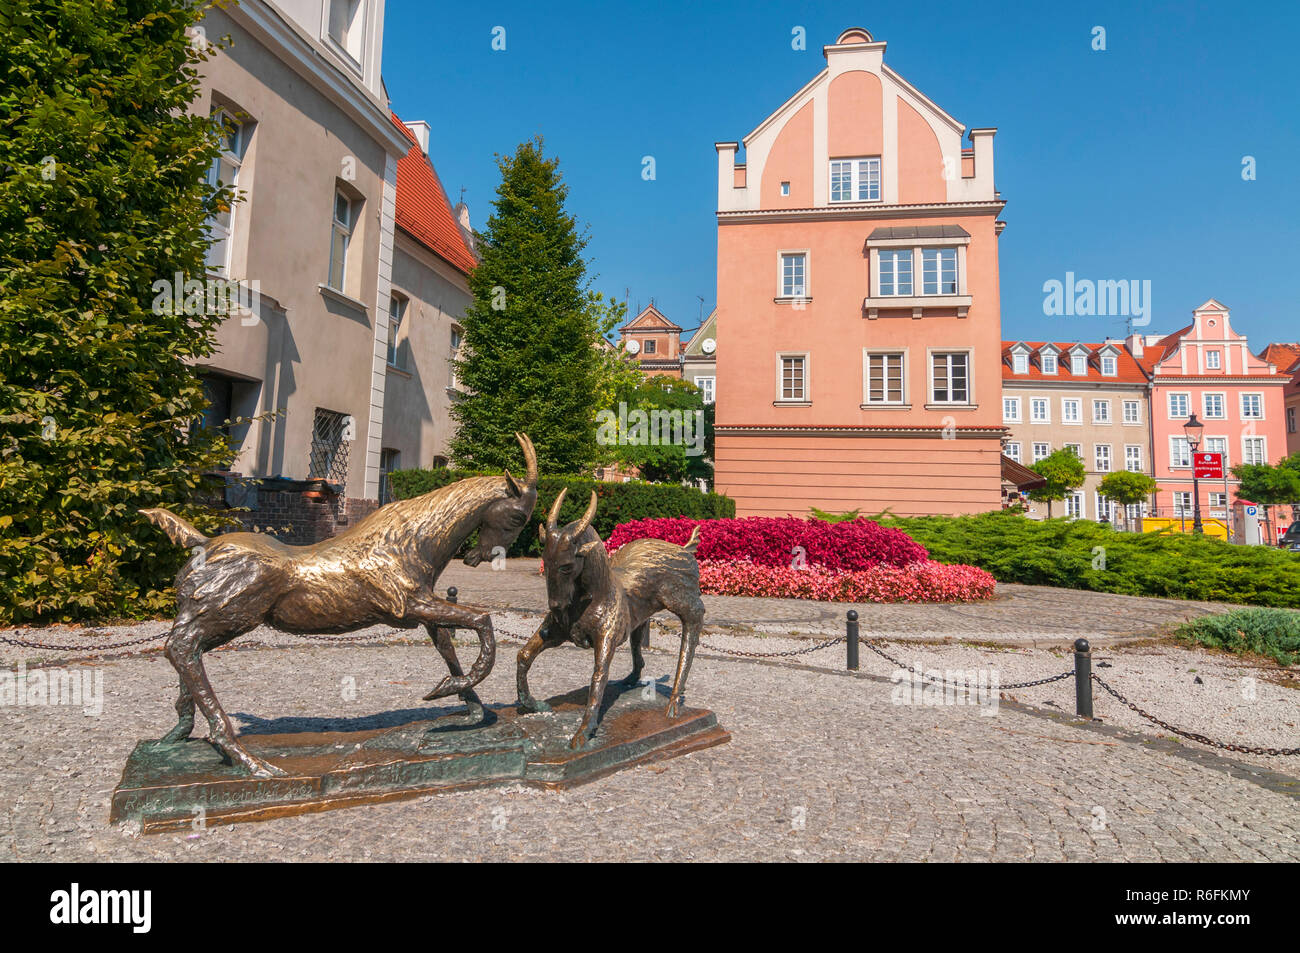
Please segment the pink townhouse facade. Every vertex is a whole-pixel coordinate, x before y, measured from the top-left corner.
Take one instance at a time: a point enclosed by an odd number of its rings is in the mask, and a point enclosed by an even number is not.
[[[1192,324],[1164,337],[1132,335],[1127,346],[1150,378],[1153,475],[1159,486],[1155,501],[1158,516],[1190,516],[1193,511],[1191,458],[1183,428],[1192,412],[1205,424],[1200,451],[1223,453],[1226,469],[1242,463],[1275,463],[1287,454],[1284,391],[1291,378],[1275,364],[1251,353],[1246,336],[1232,331],[1229,309],[1212,298],[1194,310]],[[1223,480],[1199,480],[1200,505],[1203,517],[1223,517],[1235,498],[1237,482],[1229,473],[1226,488]]]
[[[1001,360],[998,247],[1003,202],[994,185],[993,128],[969,130],[972,148],[962,148],[966,128],[884,63],[885,43],[855,27],[823,49],[827,66],[744,138],[744,163],[737,163],[738,142],[718,142],[718,329],[717,392],[715,488],[736,500],[738,515],[804,515],[813,506],[832,511],[892,509],[896,514],[967,513],[1000,508]]]

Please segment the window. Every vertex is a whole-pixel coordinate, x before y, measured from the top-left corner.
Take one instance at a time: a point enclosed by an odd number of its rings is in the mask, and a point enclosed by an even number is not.
[[[1191,516],[1193,512],[1192,495],[1190,491],[1176,491],[1173,495],[1175,516]]]
[[[1007,398],[1003,397],[1003,412],[1004,422],[1020,422],[1020,398],[1016,397]]]
[[[1243,464],[1262,464],[1267,462],[1267,457],[1265,449],[1265,438],[1261,436],[1244,436],[1243,441]]]
[[[1062,422],[1068,424],[1081,424],[1081,399],[1066,398],[1062,400]]]
[[[830,202],[876,201],[880,200],[880,157],[865,157],[867,158],[835,159],[830,161]]]
[[[1220,351],[1216,350],[1206,350],[1205,355],[1207,369],[1220,369]]]
[[[1205,419],[1222,419],[1225,417],[1224,394],[1220,393],[1207,393],[1203,395],[1203,411]]]
[[[1213,508],[1226,508],[1227,494],[1223,492],[1211,492],[1209,495],[1209,505]]]
[[[923,268],[923,295],[956,295],[958,290],[957,273],[957,248],[924,248],[922,252]]]
[[[1142,449],[1140,445],[1126,445],[1125,450],[1125,469],[1129,471],[1138,472],[1142,472]]]
[[[1087,359],[1086,355],[1076,354],[1071,356],[1071,374],[1078,376],[1086,376],[1087,372]]]
[[[399,349],[399,334],[407,303],[404,297],[395,294],[390,297],[387,355],[387,362],[390,366],[401,368]]]
[[[1075,454],[1075,456],[1082,460],[1082,445],[1078,443],[1063,443],[1063,449],[1069,450]]]
[[[246,126],[233,118],[223,108],[213,111],[211,119],[221,130],[221,151],[212,161],[206,176],[207,184],[213,187],[223,186],[236,187],[246,144]],[[207,270],[217,275],[228,276],[234,221],[234,206],[231,202],[224,209],[213,214],[207,221],[208,234],[211,242],[204,257]]]
[[[700,389],[703,403],[707,405],[715,403],[716,377],[700,377],[695,380],[696,386]]]
[[[1170,440],[1171,453],[1170,458],[1170,466],[1177,468],[1191,468],[1191,452],[1186,437],[1172,436]]]
[[[878,253],[879,259],[878,296],[912,296],[912,251],[907,249],[882,249]]]
[[[1123,400],[1123,422],[1126,424],[1136,424],[1140,423],[1140,402],[1136,400]]]
[[[1031,416],[1031,421],[1035,423],[1050,423],[1050,401],[1046,398],[1031,398],[1030,402]]]
[[[1258,393],[1243,393],[1241,396],[1241,415],[1242,419],[1263,419],[1262,404],[1262,395]]]
[[[1290,407],[1286,409],[1287,432],[1293,434],[1297,432],[1297,407]]]
[[[1189,394],[1185,393],[1170,393],[1168,396],[1168,413],[1169,419],[1186,419],[1189,415]]]
[[[1077,491],[1072,491],[1066,495],[1064,500],[1067,518],[1078,519],[1084,517],[1083,494]]]
[[[1098,521],[1110,522],[1112,517],[1111,500],[1099,493],[1095,493],[1096,512]]]
[[[1006,446],[1005,455],[1010,459],[1018,463],[1021,462],[1021,446],[1020,442],[1011,441],[1013,442],[1007,442]]]
[[[1110,401],[1102,399],[1094,399],[1092,402],[1092,410],[1093,422],[1096,424],[1108,424],[1111,422],[1110,417]]]
[[[1033,462],[1036,463],[1050,456],[1051,451],[1049,443],[1043,442],[1034,442],[1032,445],[1032,454]]]
[[[331,238],[331,246],[328,285],[335,290],[344,291],[345,287],[347,252],[354,223],[354,202],[344,192],[336,189],[334,204]]]
[[[780,183],[780,193],[782,197],[788,197],[790,194],[790,181],[784,181]]]
[[[353,422],[351,416],[338,412],[315,408],[312,437],[309,460],[309,478],[324,479],[344,484],[347,476],[349,448],[352,437]]]
[[[657,342],[653,339],[648,339],[644,342],[643,351],[646,354],[656,354]]]
[[[806,357],[798,355],[780,357],[780,386],[778,399],[784,401],[807,401],[806,362]]]
[[[781,254],[781,297],[804,297],[806,293],[806,254],[802,253]]]
[[[1104,376],[1113,376],[1117,375],[1117,358],[1113,355],[1108,354],[1101,357],[1101,371]]]
[[[1058,369],[1057,354],[1049,352],[1045,352],[1040,355],[1041,372],[1045,374],[1056,374]]]
[[[904,402],[903,353],[868,353],[866,357],[866,404],[900,404]]]
[[[394,499],[391,490],[389,479],[389,475],[400,468],[400,454],[398,450],[387,448],[381,449],[379,471],[379,504],[383,505],[390,502]]]
[[[457,376],[456,362],[459,358],[459,351],[463,340],[461,328],[452,327],[450,331],[449,346],[449,387],[456,390],[459,386]]]
[[[1227,441],[1227,437],[1206,437],[1204,443],[1203,451],[1208,452],[1217,453],[1221,454],[1221,459],[1224,466],[1228,467]]]
[[[1111,469],[1111,446],[1106,444],[1096,444],[1094,447],[1094,469],[1100,472],[1109,472]]]
[[[364,0],[329,0],[328,36],[356,63],[360,65],[364,33]]]
[[[933,353],[932,358],[932,402],[937,403],[947,403],[962,404],[969,403],[968,372],[969,353],[964,352],[954,353]]]
[[[1013,353],[1012,359],[1013,363],[1013,373],[1020,374],[1024,374],[1028,372],[1028,355],[1022,352]]]

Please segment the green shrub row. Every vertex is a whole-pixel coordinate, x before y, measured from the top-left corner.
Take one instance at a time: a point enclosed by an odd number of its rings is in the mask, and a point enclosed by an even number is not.
[[[537,504],[532,519],[511,548],[509,556],[540,555],[537,527],[545,518],[558,493],[567,486],[569,491],[560,513],[560,524],[579,519],[589,503],[591,490],[597,491],[598,505],[593,525],[602,539],[608,538],[615,525],[637,519],[676,517],[703,519],[735,517],[735,502],[728,497],[674,484],[657,484],[635,481],[620,483],[599,481],[584,475],[544,475],[539,479]],[[492,474],[438,468],[398,471],[388,475],[394,496],[401,499],[417,496],[465,478]]]
[[[942,562],[971,564],[986,569],[1002,582],[1053,586],[1134,595],[1224,602],[1300,609],[1300,556],[1274,547],[1236,545],[1190,534],[1117,532],[1108,525],[1084,520],[1056,519],[1037,521],[1007,511],[960,517],[884,517],[881,524],[902,529],[928,550],[932,559]]]
[[[1227,613],[1207,615],[1184,623],[1174,633],[1177,638],[1239,654],[1252,653],[1267,656],[1284,666],[1300,662],[1300,613],[1282,609],[1233,609]]]

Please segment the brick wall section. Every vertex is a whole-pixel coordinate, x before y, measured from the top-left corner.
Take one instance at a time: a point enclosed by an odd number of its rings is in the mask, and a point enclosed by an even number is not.
[[[339,496],[328,488],[286,489],[267,490],[264,486],[258,489],[255,505],[238,516],[245,529],[269,534],[283,542],[296,545],[315,543],[333,536],[356,524],[378,508],[377,501]]]

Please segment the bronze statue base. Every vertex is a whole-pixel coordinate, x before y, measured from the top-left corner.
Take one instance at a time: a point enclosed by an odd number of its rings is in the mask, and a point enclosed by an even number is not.
[[[171,832],[412,798],[445,791],[513,783],[552,789],[571,787],[631,766],[658,761],[727,742],[731,738],[709,710],[685,708],[673,721],[664,716],[665,698],[657,692],[645,700],[642,688],[629,688],[615,698],[606,695],[607,710],[593,739],[579,752],[567,747],[584,714],[586,688],[550,699],[551,713],[520,715],[513,705],[490,708],[485,723],[468,728],[457,724],[460,716],[420,717],[386,727],[361,730],[286,734],[244,734],[239,737],[251,752],[288,772],[283,777],[255,778],[239,765],[225,764],[221,755],[205,738],[175,743],[142,740],[132,752],[111,801],[111,823],[138,823],[143,833]]]

